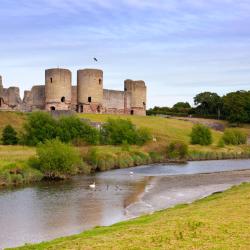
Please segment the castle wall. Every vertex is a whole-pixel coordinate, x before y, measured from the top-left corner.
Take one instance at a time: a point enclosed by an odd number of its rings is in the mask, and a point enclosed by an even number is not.
[[[1,110],[20,110],[20,109],[22,102],[21,98],[20,97],[20,91],[18,87],[11,87],[7,88],[2,88],[1,92],[2,92],[1,96],[0,107]]]
[[[119,114],[124,114],[125,112],[125,93],[124,91],[120,91],[104,89],[103,92],[103,103],[104,113]]]
[[[71,109],[75,111],[77,111],[77,86],[72,86],[71,91]]]
[[[45,71],[45,85],[34,85],[30,91],[25,91],[23,100],[21,100],[18,87],[3,88],[2,78],[0,75],[0,110],[17,110],[29,112],[35,110],[57,110],[58,112],[63,111],[76,111],[82,113],[100,113],[121,114],[142,115],[146,115],[146,100],[147,89],[144,81],[140,81],[126,80],[124,83],[124,91],[111,90],[107,89],[103,89],[103,71],[96,69],[85,69],[77,71],[77,86],[72,86],[72,76],[70,70],[57,68],[53,69],[49,69]]]

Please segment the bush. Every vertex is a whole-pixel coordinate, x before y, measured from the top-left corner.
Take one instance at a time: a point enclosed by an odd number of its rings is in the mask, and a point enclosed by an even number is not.
[[[167,147],[167,157],[170,159],[177,159],[179,160],[186,159],[188,155],[188,148],[187,144],[186,144],[182,142],[177,141],[175,142],[171,142]]]
[[[212,135],[211,130],[207,127],[201,124],[197,124],[193,126],[191,134],[191,144],[208,145],[212,144]]]
[[[35,113],[31,113],[28,117],[28,121],[24,126],[23,143],[27,145],[36,145],[41,142],[45,142],[46,140],[50,140],[56,138],[57,134],[56,121],[52,118],[50,114],[43,112],[33,112]]]
[[[99,132],[94,128],[93,128],[87,123],[82,121],[78,118],[73,116],[69,117],[63,117],[56,121],[49,113],[41,112],[35,112],[29,115],[28,122],[24,125],[23,143],[27,145],[37,145],[38,143],[57,138],[58,137],[61,141],[66,143],[70,142],[74,142],[78,144],[82,144],[82,142],[90,144],[97,144],[99,141]]]
[[[8,125],[3,129],[2,136],[2,143],[5,145],[16,145],[18,141],[17,134],[17,133],[14,128],[10,125]]]
[[[73,147],[67,144],[63,144],[62,142],[57,139],[52,140],[47,140],[44,144],[40,144],[37,148],[37,153],[38,157],[36,162],[33,157],[32,162],[31,160],[33,168],[35,165],[40,171],[44,173],[45,177],[51,179],[62,178],[66,178],[67,176],[75,174],[78,170],[78,168],[82,163],[79,152]]]
[[[147,142],[152,140],[152,136],[148,128],[142,128],[144,127],[140,128],[137,130],[136,143],[136,144],[141,146],[145,144]]]
[[[74,141],[79,143],[79,139],[83,140],[85,143],[92,144],[97,144],[99,140],[99,134],[97,130],[85,122],[81,121],[79,118],[72,116],[70,117],[63,117],[59,119],[58,124],[57,135],[58,137],[61,141],[66,143]]]
[[[225,143],[223,139],[224,138],[220,138],[219,142],[218,142],[217,146],[221,148],[225,147]]]
[[[163,154],[162,154],[158,152],[153,151],[149,152],[149,157],[150,157],[152,162],[155,163],[159,163],[164,161],[164,157]]]
[[[134,144],[142,145],[148,141],[151,140],[151,136],[149,131],[148,130],[144,128],[136,129],[135,125],[129,120],[119,119],[108,119],[108,123],[104,124],[101,130],[101,142],[102,144],[106,144],[117,145],[124,144],[125,142],[131,145]]]
[[[237,129],[226,129],[224,132],[223,137],[222,137],[225,144],[230,145],[237,145],[246,144],[247,142],[247,135],[243,132]]]

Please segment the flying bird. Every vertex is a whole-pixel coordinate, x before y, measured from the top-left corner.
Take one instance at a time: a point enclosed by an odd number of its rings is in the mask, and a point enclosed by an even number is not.
[[[99,62],[98,61],[96,57],[93,58],[95,62]]]

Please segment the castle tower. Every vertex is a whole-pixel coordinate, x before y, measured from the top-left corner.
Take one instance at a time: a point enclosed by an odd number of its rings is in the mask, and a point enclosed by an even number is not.
[[[0,74],[0,97],[4,96],[3,95],[3,88],[2,77]]]
[[[3,88],[2,77],[0,74],[0,109],[2,107],[3,103]]]
[[[130,105],[126,107],[125,108],[126,111],[132,115],[146,115],[146,109],[147,89],[144,81],[137,81],[129,80],[125,80],[124,84],[125,98],[125,103],[128,103],[128,100],[130,100]]]
[[[47,69],[45,72],[45,109],[48,110],[70,110],[71,100],[71,94],[72,76],[71,72],[67,69],[62,69],[57,68],[53,69]]]
[[[78,112],[83,113],[102,113],[103,106],[103,72],[102,70],[94,69],[84,69],[82,70],[78,70],[77,73],[77,106]]]

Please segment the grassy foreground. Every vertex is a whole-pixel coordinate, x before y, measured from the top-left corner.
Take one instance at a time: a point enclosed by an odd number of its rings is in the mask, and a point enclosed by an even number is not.
[[[74,236],[56,239],[56,240],[35,245],[28,245],[16,249],[25,249],[29,250],[34,249],[177,249],[249,249],[250,227],[250,184],[248,183],[233,188],[223,193],[215,194],[201,200],[195,202],[189,205],[180,205],[173,208],[154,213],[154,214],[141,217],[130,221],[119,223],[109,227],[99,227]]]

